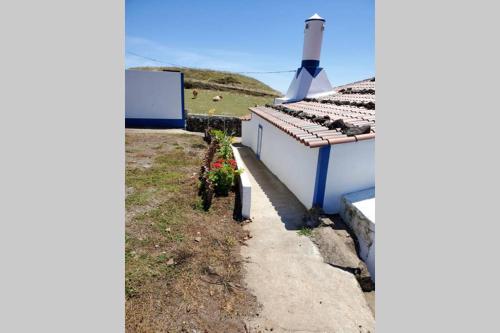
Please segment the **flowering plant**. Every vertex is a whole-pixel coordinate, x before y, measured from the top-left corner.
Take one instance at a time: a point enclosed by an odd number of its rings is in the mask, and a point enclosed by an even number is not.
[[[241,170],[237,170],[236,160],[232,159],[227,160],[225,159],[219,159],[211,164],[211,168],[208,174],[208,178],[214,183],[215,189],[216,194],[226,196],[228,195],[229,191],[234,184],[234,178],[241,173]]]

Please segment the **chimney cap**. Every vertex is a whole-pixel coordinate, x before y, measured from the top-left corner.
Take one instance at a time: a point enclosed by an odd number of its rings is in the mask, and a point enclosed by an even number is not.
[[[319,20],[325,22],[325,21],[326,20],[321,17],[316,13],[309,18],[304,21],[306,22],[314,20]]]

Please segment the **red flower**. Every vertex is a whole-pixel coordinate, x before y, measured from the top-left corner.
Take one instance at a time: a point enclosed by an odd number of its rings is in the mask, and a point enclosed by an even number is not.
[[[236,161],[233,159],[231,159],[228,161],[232,168],[235,169],[237,166]]]
[[[212,164],[212,168],[213,168],[217,169],[222,167],[222,163],[216,162]]]

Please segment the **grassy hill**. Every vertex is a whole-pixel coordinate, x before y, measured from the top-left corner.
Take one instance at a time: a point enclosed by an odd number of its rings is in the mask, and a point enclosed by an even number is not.
[[[258,96],[248,95],[227,91],[219,91],[196,89],[198,91],[198,95],[196,99],[193,98],[192,89],[185,89],[185,105],[189,112],[195,114],[206,114],[211,109],[215,109],[214,115],[221,115],[242,116],[249,113],[248,107],[258,105],[262,105],[273,102],[273,97],[265,96]],[[221,95],[223,99],[217,102],[212,101],[212,98],[216,95]]]
[[[228,72],[203,69],[168,67],[137,67],[132,69],[157,71],[170,70],[176,70],[184,73],[185,89],[185,103],[189,113],[198,114],[205,114],[211,109],[216,109],[215,114],[237,116],[241,116],[249,113],[248,107],[257,105],[261,105],[272,102],[274,98],[282,94],[256,79],[244,75]],[[212,98],[217,95],[221,95],[224,98],[218,102],[213,102]],[[198,92],[198,96],[194,100],[192,92],[195,88]]]
[[[137,67],[132,69],[159,71],[170,71],[168,70],[180,71],[184,73],[185,85],[189,88],[197,88],[206,89],[208,86],[213,85],[215,91],[218,88],[232,88],[236,91],[253,91],[258,92],[264,95],[275,96],[280,96],[281,94],[267,85],[256,79],[240,74],[222,71],[218,71],[206,69],[185,68],[171,67]]]

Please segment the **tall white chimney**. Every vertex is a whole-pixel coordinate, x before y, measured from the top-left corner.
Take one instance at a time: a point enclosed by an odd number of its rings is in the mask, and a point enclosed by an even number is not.
[[[310,98],[329,92],[333,89],[323,68],[319,67],[321,50],[323,37],[323,33],[325,28],[325,19],[321,18],[317,13],[305,20],[304,41],[301,67],[298,68],[285,96],[285,97],[275,99],[275,104],[298,101],[307,97]]]
[[[318,15],[319,14],[315,14],[305,21],[304,40],[302,61],[302,65],[304,68],[304,63],[314,66],[318,67],[319,65],[321,49],[323,37],[323,33],[325,25],[325,20]]]

